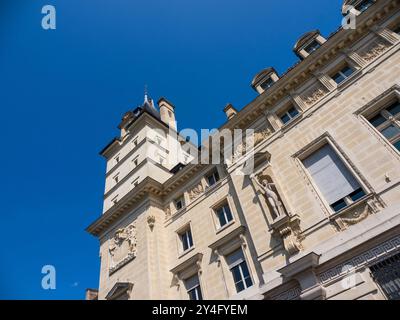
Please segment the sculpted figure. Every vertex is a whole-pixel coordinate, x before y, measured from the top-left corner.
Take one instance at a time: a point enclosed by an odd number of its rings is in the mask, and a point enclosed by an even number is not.
[[[260,182],[258,177],[253,174],[249,177],[254,180],[258,186],[260,186],[261,189],[263,193],[271,207],[275,216],[275,218],[277,218],[286,214],[285,211],[284,207],[277,193],[273,191],[272,187],[276,186],[275,185],[274,183],[270,183],[267,179],[264,179]]]

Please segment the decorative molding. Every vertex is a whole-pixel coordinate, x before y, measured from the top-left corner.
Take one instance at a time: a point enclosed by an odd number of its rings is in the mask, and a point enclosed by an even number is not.
[[[371,249],[366,251],[361,254],[346,261],[330,269],[319,274],[319,278],[322,283],[326,283],[337,279],[349,272],[349,268],[343,268],[346,266],[350,266],[354,269],[358,269],[378,262],[383,259],[388,257],[400,251],[400,236],[397,236]]]
[[[379,39],[377,39],[369,43],[369,45],[362,50],[361,50],[360,54],[363,59],[368,62],[370,62],[374,60],[386,51],[390,46],[390,45],[387,41]]]
[[[384,208],[382,201],[378,196],[374,194],[370,194],[362,200],[358,201],[334,215],[330,218],[334,223],[338,231],[343,231],[352,225],[354,225],[366,219],[370,215],[377,213]]]
[[[131,224],[124,228],[120,228],[115,232],[110,244],[109,249],[110,256],[111,260],[111,266],[109,269],[109,273],[110,275],[127,264],[127,263],[131,261],[136,257],[137,248],[136,228],[135,224]]]
[[[300,286],[298,285],[296,286],[291,288],[277,295],[272,297],[271,300],[299,300],[302,290]]]
[[[199,183],[191,189],[188,193],[190,201],[192,201],[194,200],[204,193],[204,187],[201,180]]]
[[[325,95],[329,93],[322,85],[319,85],[315,86],[306,92],[302,95],[302,98],[307,106],[310,106],[316,103],[322,99]]]
[[[275,234],[279,236],[282,239],[284,247],[286,251],[290,256],[295,254],[302,250],[303,251],[302,240],[304,240],[304,236],[302,236],[302,231],[300,227],[300,218],[297,216],[289,217],[287,216],[273,222],[271,226]]]
[[[156,219],[154,215],[149,215],[147,218],[147,222],[151,231],[153,231],[155,225]]]

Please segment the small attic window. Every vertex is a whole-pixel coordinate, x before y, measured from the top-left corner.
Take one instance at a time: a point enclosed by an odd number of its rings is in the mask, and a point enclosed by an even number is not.
[[[375,3],[375,0],[366,0],[362,1],[356,5],[355,4],[355,9],[359,11],[359,12],[363,12],[365,11],[371,6]]]
[[[311,54],[319,48],[321,47],[321,45],[317,40],[313,40],[310,44],[305,47],[304,50],[309,54]]]
[[[260,86],[264,91],[270,88],[274,85],[275,81],[271,78],[266,79],[264,82],[262,82]]]

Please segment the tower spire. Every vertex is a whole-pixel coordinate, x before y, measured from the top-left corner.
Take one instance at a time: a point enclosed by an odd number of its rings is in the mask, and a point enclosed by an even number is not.
[[[144,103],[149,102],[148,99],[148,91],[147,84],[145,84],[144,89]]]

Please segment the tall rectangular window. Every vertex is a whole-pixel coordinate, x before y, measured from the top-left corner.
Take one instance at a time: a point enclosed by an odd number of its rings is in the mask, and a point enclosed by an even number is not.
[[[332,79],[338,84],[340,84],[345,80],[351,76],[354,72],[354,70],[350,67],[349,68],[348,64],[332,75]]]
[[[189,278],[184,281],[185,287],[187,291],[188,296],[190,300],[203,300],[201,288],[198,275],[195,275]]]
[[[325,144],[324,146],[303,160],[303,164],[310,174],[315,183],[327,202],[335,212],[339,211],[366,195],[361,186],[333,149],[329,144]]]
[[[227,202],[225,202],[225,203],[216,209],[215,210],[216,215],[218,219],[219,224],[219,228],[220,228],[226,225],[231,221],[233,220],[233,216],[231,212],[230,208]]]
[[[400,103],[398,101],[383,109],[377,114],[371,118],[369,118],[369,122],[392,144],[394,145],[396,149],[400,151]]]
[[[250,275],[249,269],[244,256],[242,249],[239,249],[226,257],[227,263],[232,274],[236,289],[238,293],[252,286],[253,282]]]
[[[180,237],[182,245],[183,252],[193,247],[193,240],[191,231],[190,227],[184,231],[181,234],[180,232]]]
[[[178,198],[174,201],[177,212],[178,211],[184,208],[185,204],[184,201],[184,197],[182,196]]]

